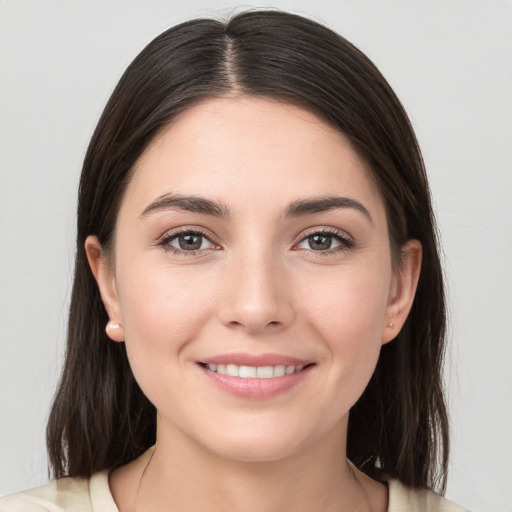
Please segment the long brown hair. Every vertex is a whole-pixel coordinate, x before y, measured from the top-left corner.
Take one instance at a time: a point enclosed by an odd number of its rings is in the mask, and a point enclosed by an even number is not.
[[[193,20],[171,28],[152,41],[134,60],[118,83],[100,119],[86,154],[79,188],[76,263],[69,318],[66,358],[61,380],[55,396],[47,428],[47,443],[53,476],[87,476],[100,469],[116,467],[134,459],[156,441],[156,411],[137,385],[130,369],[123,343],[111,343],[103,330],[108,319],[86,258],[84,243],[87,235],[95,234],[107,251],[111,242],[119,205],[133,166],[155,135],[178,113],[205,98],[242,94],[277,98],[309,108],[345,135],[369,166],[386,206],[392,252],[399,261],[401,245],[413,237],[423,245],[423,262],[418,288],[411,312],[396,340],[383,346],[378,364],[367,388],[350,412],[347,455],[361,470],[373,476],[376,468],[410,486],[445,490],[448,455],[448,422],[442,383],[442,368],[445,338],[445,307],[443,281],[435,227],[423,161],[412,127],[397,97],[373,63],[347,40],[322,25],[302,17],[278,11],[248,11],[223,22],[210,19]]]

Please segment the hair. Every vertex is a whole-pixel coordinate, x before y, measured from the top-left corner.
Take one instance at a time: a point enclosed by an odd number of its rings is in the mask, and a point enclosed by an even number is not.
[[[347,40],[324,26],[301,16],[273,10],[254,10],[235,15],[228,20],[196,19],[173,27],[152,40],[126,69],[103,112],[85,156],[79,189],[77,224],[76,263],[70,308],[65,363],[47,426],[47,442],[51,472],[56,476],[88,476],[101,469],[118,467],[136,458],[156,441],[156,410],[137,385],[130,368],[124,344],[110,342],[104,331],[108,318],[83,248],[87,236],[94,234],[107,251],[111,245],[119,206],[135,163],[157,134],[178,114],[203,99],[245,95],[294,103],[312,111],[347,137],[358,154],[366,163],[385,203],[392,254],[400,260],[400,249],[408,239],[419,239],[423,248],[422,266],[415,299],[409,317],[395,340],[383,346],[376,369],[364,393],[349,412],[347,455],[359,469],[375,478],[376,470],[409,486],[445,491],[448,461],[448,423],[442,376],[446,324],[444,290],[435,223],[423,160],[411,125],[399,100],[374,64]]]

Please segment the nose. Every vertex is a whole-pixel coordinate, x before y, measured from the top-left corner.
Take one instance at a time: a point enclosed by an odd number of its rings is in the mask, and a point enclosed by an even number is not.
[[[240,254],[227,266],[224,284],[225,291],[220,309],[220,319],[223,324],[231,328],[244,329],[247,333],[255,334],[279,330],[287,326],[292,322],[294,315],[291,284],[284,267],[284,263],[269,252],[262,251],[257,254]]]

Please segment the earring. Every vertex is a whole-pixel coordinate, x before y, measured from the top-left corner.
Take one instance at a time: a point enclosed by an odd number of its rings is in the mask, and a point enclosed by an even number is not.
[[[114,341],[123,341],[124,339],[124,335],[123,326],[120,324],[116,322],[109,320],[106,326],[105,330],[107,335]]]
[[[118,323],[109,320],[106,326],[106,330],[107,334],[112,330],[121,328],[121,325]]]
[[[394,324],[391,322],[390,321],[387,325],[387,327],[392,329],[393,327],[394,329]]]

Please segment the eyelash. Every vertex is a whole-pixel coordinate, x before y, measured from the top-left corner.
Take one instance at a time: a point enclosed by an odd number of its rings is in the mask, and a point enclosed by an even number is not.
[[[318,235],[329,237],[340,243],[339,246],[332,249],[317,251],[310,249],[304,249],[316,256],[330,256],[349,250],[354,247],[354,241],[347,235],[338,229],[332,228],[316,228],[304,234],[298,243],[294,244],[294,246],[298,245],[303,242],[312,237]]]
[[[330,256],[337,253],[349,250],[354,246],[354,241],[341,231],[334,228],[322,228],[318,229],[314,229],[304,234],[300,240],[294,244],[294,247],[312,237],[317,235],[329,237],[334,239],[341,244],[335,248],[321,251],[317,251],[310,249],[303,249],[316,256]],[[191,229],[186,228],[181,230],[166,234],[159,240],[157,245],[161,246],[166,250],[175,255],[186,257],[199,255],[211,250],[218,250],[213,248],[194,250],[187,250],[179,249],[170,245],[170,242],[182,235],[193,235],[202,237],[207,239],[211,244],[216,245],[210,238],[209,234],[197,228]]]
[[[166,234],[159,240],[158,245],[164,247],[164,249],[171,252],[172,254],[185,257],[198,255],[199,254],[203,254],[208,251],[213,249],[203,249],[186,251],[172,246],[169,243],[181,235],[194,235],[199,236],[205,238],[214,245],[216,245],[215,242],[211,241],[211,236],[206,232],[196,228],[190,229],[185,228],[181,230]]]

